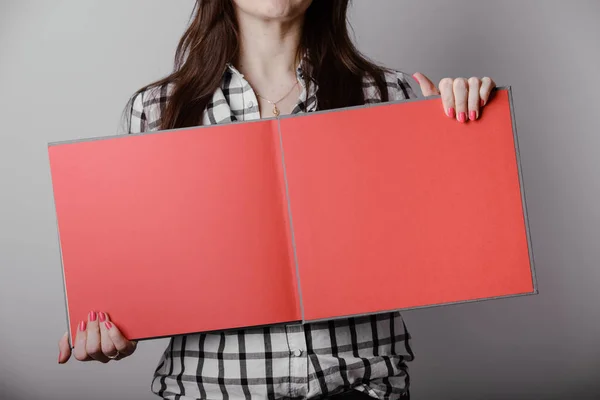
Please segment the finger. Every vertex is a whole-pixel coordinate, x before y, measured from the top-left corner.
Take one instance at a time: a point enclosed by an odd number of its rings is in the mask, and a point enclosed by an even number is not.
[[[131,355],[135,351],[136,347],[136,343],[130,341],[124,337],[118,328],[113,322],[109,320],[109,316],[105,315],[107,319],[104,324],[108,335],[112,341],[121,358]]]
[[[86,349],[87,354],[93,359],[104,363],[108,362],[108,358],[103,354],[102,349],[101,338],[97,312],[91,311],[88,315]]]
[[[414,79],[419,83],[422,93],[424,97],[439,95],[440,93],[438,89],[426,76],[418,72],[413,75]]]
[[[467,122],[468,102],[468,83],[466,79],[462,78],[456,78],[453,83],[453,87],[454,99],[456,107],[457,119],[460,122]]]
[[[67,330],[59,342],[59,349],[58,364],[62,364],[68,361],[71,356],[71,348],[69,342],[69,335]]]
[[[481,79],[481,85],[479,91],[481,100],[480,105],[483,106],[487,104],[489,100],[491,94],[493,90],[496,86],[495,82],[490,78],[489,77],[485,77]]]
[[[80,361],[88,361],[92,359],[87,353],[86,349],[87,329],[87,322],[82,320],[78,326],[73,353],[75,358]]]
[[[113,357],[117,354],[117,350],[113,342],[108,333],[105,323],[108,319],[107,313],[101,312],[99,314],[99,325],[101,337],[102,348],[102,352],[105,356],[109,357]]]
[[[456,110],[455,105],[453,89],[453,78],[445,78],[440,81],[439,86],[441,93],[441,97],[443,106],[447,116],[451,118],[455,118],[456,114]]]
[[[468,80],[468,100],[469,120],[474,121],[478,119],[480,114],[480,90],[481,82],[478,77],[473,77]]]

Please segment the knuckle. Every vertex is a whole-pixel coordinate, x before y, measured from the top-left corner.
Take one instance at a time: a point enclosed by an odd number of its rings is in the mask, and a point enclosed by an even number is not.
[[[452,87],[453,81],[453,79],[448,77],[447,77],[440,80],[439,85],[440,88],[448,88]]]
[[[76,360],[81,361],[85,361],[87,358],[88,357],[87,353],[86,353],[82,351],[76,351],[73,355]]]
[[[126,352],[128,348],[126,344],[124,343],[116,343],[115,345],[115,349],[121,353]]]
[[[459,78],[454,80],[454,86],[455,90],[466,90],[468,86],[468,83],[466,79],[464,78]]]
[[[115,347],[111,345],[106,345],[108,346],[102,346],[102,353],[105,355],[111,355],[115,353],[116,352],[116,348]]]
[[[469,77],[468,84],[471,86],[479,86],[480,84],[480,79],[477,77],[471,77],[470,79]]]
[[[101,353],[101,349],[100,346],[96,345],[90,345],[86,346],[86,353],[93,357],[98,355]]]

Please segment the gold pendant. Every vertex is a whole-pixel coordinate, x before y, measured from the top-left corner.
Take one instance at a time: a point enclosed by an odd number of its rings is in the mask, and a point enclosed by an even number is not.
[[[276,104],[273,109],[273,113],[275,116],[279,116],[280,112],[281,111],[277,108]]]

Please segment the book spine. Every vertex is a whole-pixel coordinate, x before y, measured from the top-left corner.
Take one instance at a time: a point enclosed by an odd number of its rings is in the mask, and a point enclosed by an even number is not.
[[[302,294],[298,262],[294,233],[289,186],[286,172],[284,147],[281,123],[281,120],[278,118],[272,121],[273,127],[273,133],[278,169],[278,175],[280,178],[280,183],[284,217],[286,227],[289,258],[290,260],[289,264],[292,269],[292,275],[295,280],[295,295],[297,308],[304,324],[304,309],[302,299]]]

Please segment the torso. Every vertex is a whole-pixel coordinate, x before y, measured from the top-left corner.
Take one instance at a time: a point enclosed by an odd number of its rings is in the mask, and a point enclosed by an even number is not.
[[[176,399],[248,399],[319,398],[352,388],[368,393],[372,398],[389,399],[407,398],[408,380],[406,363],[413,358],[403,320],[398,312],[379,315],[303,325],[264,328],[222,333],[196,334],[172,338],[159,363],[152,381],[152,392],[163,398]],[[248,121],[271,116],[271,105],[260,100],[243,76],[231,66],[224,75],[222,86],[213,96],[214,107],[207,108],[203,114],[202,125],[208,125],[239,121]],[[168,98],[168,88],[163,88],[161,97],[160,90],[144,92],[135,99],[130,130],[132,134],[156,130],[160,125],[160,108]],[[284,112],[294,114],[319,110],[315,94],[318,88],[299,85],[299,95],[291,97],[290,104],[280,105]],[[414,97],[405,75],[398,72],[387,76],[390,102]],[[378,102],[375,88],[366,81],[365,94],[368,102]],[[371,282],[371,290],[377,290],[377,282]],[[226,90],[241,87],[245,90]],[[403,290],[399,281],[398,290]]]

